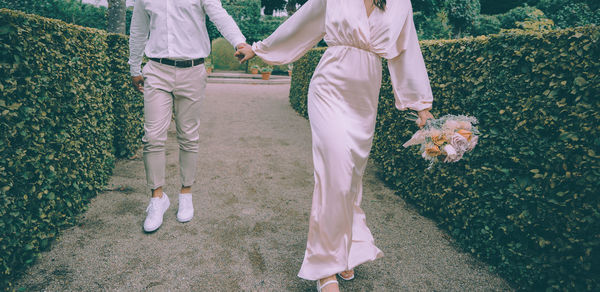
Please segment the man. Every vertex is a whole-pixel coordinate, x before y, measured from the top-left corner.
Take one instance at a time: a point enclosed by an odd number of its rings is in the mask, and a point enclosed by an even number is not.
[[[223,8],[219,0],[135,0],[130,32],[130,57],[129,61],[133,86],[144,95],[144,120],[143,155],[148,187],[153,191],[143,228],[147,232],[155,231],[161,226],[164,213],[170,205],[168,196],[164,193],[166,156],[165,151],[165,144],[172,113],[173,103],[179,148],[181,187],[177,220],[185,223],[192,219],[194,211],[192,201],[191,187],[194,182],[197,162],[200,101],[204,98],[207,79],[207,75],[203,62],[210,52],[210,42],[204,17],[208,15],[225,38],[237,49],[248,47],[245,38],[233,20]],[[142,75],[141,63],[144,52],[150,61],[145,65]]]

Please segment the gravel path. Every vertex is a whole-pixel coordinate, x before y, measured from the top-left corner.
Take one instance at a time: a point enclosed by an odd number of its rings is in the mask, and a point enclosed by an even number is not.
[[[176,221],[177,195],[179,181],[174,124],[169,132],[166,193],[170,196],[171,206],[165,215],[163,226],[156,233],[146,234],[141,230],[150,193],[145,187],[144,167],[141,159],[118,162],[111,183],[117,189],[99,195],[91,202],[79,225],[64,231],[52,247],[15,285],[28,291],[92,291],[107,290],[130,291],[314,291],[314,283],[296,277],[304,254],[313,184],[310,133],[309,123],[293,111],[288,104],[289,85],[237,85],[209,84],[202,114],[201,138],[199,166],[194,192],[195,218],[185,225]],[[376,243],[385,255],[382,259],[360,266],[355,280],[341,284],[342,291],[506,291],[511,289],[504,280],[488,272],[485,266],[469,255],[458,250],[450,238],[431,221],[419,215],[375,177],[376,169],[370,164],[365,179],[363,206]]]

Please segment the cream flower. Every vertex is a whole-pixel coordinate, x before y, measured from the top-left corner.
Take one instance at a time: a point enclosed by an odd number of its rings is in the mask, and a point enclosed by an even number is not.
[[[458,121],[453,120],[449,120],[445,122],[442,128],[445,130],[450,130],[453,132],[458,129],[460,128],[460,122]]]
[[[430,129],[428,135],[428,136],[432,137],[441,136],[443,134],[441,130],[435,129]]]
[[[467,121],[458,121],[459,128],[463,129],[468,130],[470,131],[472,127],[471,123]]]

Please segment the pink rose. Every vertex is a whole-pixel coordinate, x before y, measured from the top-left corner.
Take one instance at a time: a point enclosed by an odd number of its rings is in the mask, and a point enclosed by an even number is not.
[[[466,151],[470,151],[474,149],[478,142],[478,136],[473,135],[470,140],[469,143],[468,147],[467,147]]]
[[[462,156],[467,150],[469,146],[469,143],[467,139],[463,136],[457,133],[455,133],[452,137],[450,141],[450,143],[454,148],[458,154]]]
[[[446,156],[446,160],[445,158],[444,162],[455,162],[461,159],[462,157],[463,156],[459,153],[457,153],[456,149],[451,145],[446,145],[443,147],[443,151]]]

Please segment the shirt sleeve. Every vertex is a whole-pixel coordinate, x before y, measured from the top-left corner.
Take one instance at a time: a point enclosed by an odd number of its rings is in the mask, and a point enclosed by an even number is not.
[[[256,54],[268,64],[277,65],[290,63],[298,59],[319,42],[325,34],[325,16],[326,0],[310,0],[282,24],[266,39],[253,44],[253,49]]]
[[[130,65],[131,76],[137,76],[141,75],[141,65],[143,56],[149,33],[149,27],[150,17],[145,10],[144,5],[142,0],[136,0],[134,6],[130,28],[129,47],[130,51],[128,64]]]
[[[412,8],[408,11],[403,28],[397,40],[397,45],[400,50],[400,54],[392,59],[388,60],[388,66],[395,98],[395,105],[400,110],[413,109],[411,110],[419,111],[432,108],[433,97],[427,72],[421,50],[419,44],[417,34],[413,20]]]
[[[239,28],[233,19],[228,13],[222,6],[220,0],[202,0],[203,7],[210,19],[216,26],[219,31],[232,45],[235,49],[238,44],[246,42],[246,39],[241,32]]]

